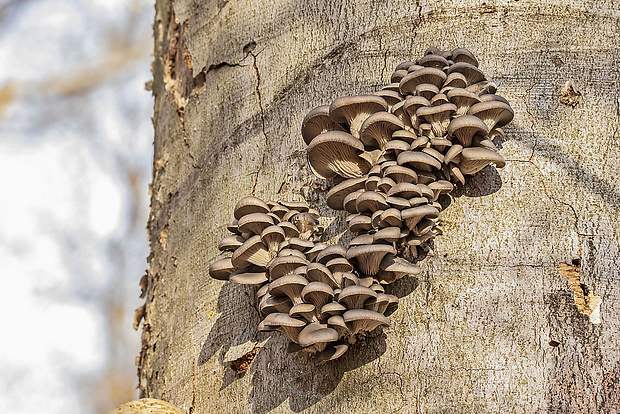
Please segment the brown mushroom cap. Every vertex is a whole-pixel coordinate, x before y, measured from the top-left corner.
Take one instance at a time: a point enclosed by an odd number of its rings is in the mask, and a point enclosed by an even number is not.
[[[416,112],[418,116],[426,120],[431,124],[433,133],[437,136],[440,137],[445,135],[452,115],[457,109],[455,105],[451,103],[448,103],[437,106],[425,107],[420,107]]]
[[[234,217],[238,220],[242,217],[248,214],[255,213],[265,213],[265,214],[270,212],[269,206],[263,201],[256,197],[248,196],[240,199],[237,203],[234,210]]]
[[[308,264],[307,260],[303,257],[300,257],[296,255],[289,255],[285,256],[279,256],[273,259],[269,264],[269,276],[271,281],[274,281],[286,275],[293,273],[298,267],[304,266]]]
[[[383,244],[374,244],[372,245],[361,245],[350,248],[347,252],[346,258],[349,260],[355,260],[358,265],[358,270],[365,275],[374,276],[379,270],[379,266],[381,261],[386,254],[396,254],[395,249],[391,246]]]
[[[386,227],[377,231],[373,236],[373,243],[390,243],[388,244],[395,243],[399,239],[401,235],[401,231],[400,227]]]
[[[508,101],[503,97],[502,96],[491,93],[487,94],[484,94],[480,96],[480,101],[482,102],[493,101],[493,100],[502,102],[508,105],[510,105]]]
[[[424,218],[437,218],[439,214],[439,210],[435,207],[431,205],[425,204],[427,205],[422,205],[401,211],[401,218],[405,221],[407,225],[410,230],[414,230],[416,225]]]
[[[464,75],[458,72],[454,72],[448,75],[443,85],[442,91],[447,88],[463,88],[467,87],[467,81]]]
[[[243,244],[245,240],[242,236],[234,234],[235,235],[228,236],[222,239],[218,245],[218,249],[221,251],[234,251]]]
[[[325,349],[315,355],[314,359],[315,365],[320,365],[326,362],[337,359],[341,356],[348,350],[348,346],[345,344],[337,344],[335,345],[327,345]]]
[[[293,318],[286,313],[269,313],[259,325],[258,331],[264,331],[277,330],[286,334],[292,342],[298,343],[298,336],[302,329],[306,326],[306,322],[295,318]]]
[[[478,133],[483,135],[487,135],[489,131],[488,126],[478,117],[471,115],[463,115],[452,120],[448,126],[447,132],[449,136],[456,137],[463,147],[467,147],[471,146],[474,135]]]
[[[237,284],[261,286],[268,281],[267,275],[264,268],[253,266],[237,270],[230,275],[229,280],[232,282]]]
[[[452,191],[455,188],[451,182],[444,180],[439,180],[428,184],[428,187],[434,192],[434,196],[432,201],[436,201],[441,194],[446,194]]]
[[[416,86],[425,83],[435,85],[436,87],[440,87],[446,78],[446,74],[440,69],[426,67],[426,68],[415,70],[402,78],[399,85],[401,94],[406,95],[411,95],[415,93]]]
[[[371,217],[366,215],[358,214],[351,219],[348,224],[349,231],[353,233],[360,233],[370,231],[373,227],[371,221]]]
[[[239,269],[254,265],[265,267],[271,258],[265,245],[263,244],[259,235],[255,235],[246,240],[233,254],[231,260],[235,268]]]
[[[335,210],[342,210],[345,197],[355,191],[363,189],[367,177],[357,177],[348,179],[336,185],[329,190],[326,196],[326,202],[329,207]]]
[[[393,106],[398,103],[402,101],[403,101],[403,97],[397,92],[392,90],[387,90],[383,89],[385,90],[380,90],[372,93],[372,95],[376,95],[381,97],[382,98],[387,102],[388,106],[388,110]]]
[[[467,113],[471,105],[481,102],[481,100],[478,95],[463,88],[455,88],[448,91],[447,96],[448,100],[456,105],[457,109],[456,112],[456,116],[458,117]]]
[[[298,237],[299,235],[299,231],[296,226],[292,223],[285,221],[282,222],[277,225],[282,228],[284,232],[285,236],[285,239],[289,239],[293,237]]]
[[[415,91],[416,96],[420,96],[430,101],[435,95],[439,93],[439,89],[436,85],[424,83],[416,86]]]
[[[351,247],[368,244],[372,244],[373,240],[373,235],[371,234],[362,234],[352,239],[349,243],[349,247]]]
[[[398,130],[404,129],[404,124],[399,118],[394,115],[387,112],[376,112],[367,118],[361,126],[360,133],[360,138],[361,140],[367,148],[383,148],[387,142],[392,139],[392,133]]]
[[[210,265],[209,269],[209,273],[212,278],[219,280],[228,280],[230,275],[234,271],[235,267],[234,267],[230,258],[222,258],[215,261]]]
[[[418,180],[417,174],[412,169],[398,165],[394,165],[387,168],[384,172],[384,177],[390,178],[396,183],[403,183],[401,182],[416,184]]]
[[[266,227],[272,226],[274,222],[273,218],[264,213],[253,213],[242,216],[238,221],[238,229],[243,233],[250,233],[256,235],[260,235]]]
[[[505,160],[500,154],[492,150],[480,147],[471,147],[469,148],[465,148],[461,154],[461,158],[460,169],[463,174],[471,176],[493,162],[498,168],[503,168],[505,165]]]
[[[414,184],[403,182],[395,185],[391,188],[387,194],[388,196],[399,197],[407,199],[423,195],[422,194],[418,186]]]
[[[371,191],[367,191],[357,197],[356,204],[356,208],[359,213],[370,213],[374,212],[378,210],[384,210],[388,208],[388,206],[383,195],[378,192]]]
[[[418,128],[420,121],[417,115],[417,110],[421,107],[431,106],[430,101],[422,96],[409,96],[405,101],[405,103],[403,107],[406,113],[410,116],[412,124],[414,128]]]
[[[479,65],[478,61],[472,52],[464,48],[456,48],[451,53],[453,62],[458,63],[462,62],[470,64],[474,66],[478,67]]]
[[[501,127],[509,123],[514,118],[514,112],[510,106],[503,102],[495,100],[481,102],[471,106],[468,112],[469,115],[473,115],[481,119],[487,126],[489,131],[497,127]]]
[[[338,284],[331,272],[325,265],[317,262],[309,264],[307,268],[306,277],[310,282],[321,282],[328,285],[332,288],[337,288]]]
[[[347,250],[344,246],[338,244],[334,244],[329,246],[320,252],[316,257],[316,261],[324,265],[333,259],[338,258],[345,258]]]
[[[302,302],[301,295],[302,290],[309,282],[302,276],[295,274],[289,274],[272,281],[269,285],[269,293],[273,296],[285,296],[289,297],[294,305]]]
[[[364,303],[370,298],[375,298],[377,295],[377,293],[368,287],[357,285],[354,285],[343,288],[338,297],[338,301],[343,304],[349,309],[360,309],[364,307]]]
[[[299,318],[299,317],[304,319],[308,322],[313,322],[318,321],[316,313],[316,308],[313,304],[307,303],[300,303],[291,307],[289,311],[289,315],[295,318]]]
[[[338,333],[335,329],[331,328],[326,324],[322,324],[318,322],[313,322],[305,327],[298,335],[299,344],[303,347],[313,347],[313,351],[323,351],[328,343],[337,341],[339,337]]]
[[[439,55],[435,54],[428,54],[422,57],[423,58],[418,59],[417,64],[426,67],[430,67],[434,68],[441,69],[449,64],[447,60],[443,57]]]
[[[302,300],[307,303],[312,303],[317,309],[321,309],[325,304],[332,301],[334,294],[333,289],[327,284],[320,282],[311,282],[303,288],[301,294]]]
[[[403,258],[390,255],[386,255],[382,261],[380,266],[381,270],[377,276],[386,283],[391,283],[407,275],[414,275],[418,274],[422,271],[418,265],[411,263]]]
[[[336,122],[348,124],[352,135],[356,138],[360,137],[359,133],[362,123],[373,113],[381,111],[387,111],[388,105],[386,101],[379,96],[373,95],[361,95],[357,96],[336,98],[330,106],[330,115]]]
[[[347,310],[345,306],[337,302],[329,302],[322,307],[320,311],[320,316],[322,320],[331,318],[329,317],[340,315]]]
[[[469,63],[465,62],[460,62],[450,66],[447,72],[448,75],[454,72],[458,72],[463,74],[466,78],[469,85],[471,85],[486,80],[484,73],[477,67]]]
[[[405,130],[398,130],[400,131],[395,131],[392,135],[392,139],[394,140],[398,140],[406,142],[410,144],[418,137],[413,132]]]
[[[442,93],[438,93],[430,99],[431,106],[438,106],[446,103],[450,103],[446,95]]]
[[[401,215],[399,210],[395,208],[389,208],[381,213],[380,218],[379,227],[383,228],[384,227],[390,227],[395,226],[400,227],[402,223],[401,219]]]
[[[308,160],[316,175],[322,178],[331,178],[338,175],[345,178],[359,177],[367,173],[371,166],[369,162],[359,156],[364,152],[364,147],[362,143],[351,135],[340,131],[329,131],[315,137],[307,148]]]
[[[343,318],[350,330],[354,334],[360,332],[369,332],[380,326],[388,327],[390,323],[389,319],[383,315],[383,314],[366,309],[353,309],[343,313]]]
[[[329,105],[324,105],[314,108],[308,112],[302,123],[302,136],[306,144],[309,145],[312,139],[324,132],[331,131],[343,131],[342,127],[330,117],[330,109]]]
[[[444,162],[446,165],[448,164],[457,157],[459,156],[463,149],[463,146],[458,144],[453,144],[447,152],[444,157]]]
[[[413,151],[407,151],[402,153],[398,157],[398,164],[402,166],[410,167],[414,168],[418,170],[427,171],[431,171],[434,169],[441,170],[441,163],[435,158],[423,152]],[[418,172],[418,181],[421,175]]]
[[[292,306],[293,306],[291,301],[288,297],[284,296],[273,296],[268,293],[261,298],[259,305],[259,311],[261,315],[265,316],[272,313],[288,313]],[[267,283],[265,286],[269,289]]]

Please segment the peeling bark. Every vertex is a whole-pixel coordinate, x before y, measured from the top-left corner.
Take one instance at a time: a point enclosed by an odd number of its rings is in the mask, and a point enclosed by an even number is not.
[[[577,2],[566,0],[369,2],[309,0],[289,1],[158,0],[156,4],[154,78],[154,155],[151,209],[148,225],[151,248],[147,275],[142,283],[146,303],[135,319],[143,319],[142,348],[138,362],[140,395],[169,400],[187,413],[346,412],[594,412],[620,412],[620,223],[620,96],[618,0]],[[299,127],[306,112],[339,96],[374,92],[387,82],[396,64],[418,57],[428,46],[469,48],[479,58],[481,69],[493,79],[515,110],[515,118],[499,145],[508,165],[502,170],[486,169],[475,175],[441,215],[442,231],[423,264],[423,275],[398,281],[390,290],[402,299],[388,332],[325,366],[313,367],[304,359],[286,352],[287,339],[277,333],[269,336],[256,332],[258,317],[251,288],[210,280],[207,272],[238,198],[251,194],[266,199],[305,200],[327,218],[326,234],[336,241],[345,229],[344,215],[326,209],[326,183],[309,174]],[[566,88],[568,78],[580,89]]]

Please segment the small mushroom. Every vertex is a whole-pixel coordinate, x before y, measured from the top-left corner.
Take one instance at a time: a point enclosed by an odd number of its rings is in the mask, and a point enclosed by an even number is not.
[[[240,200],[237,203],[234,210],[234,216],[236,220],[240,219],[244,216],[253,213],[262,213],[266,214],[270,212],[269,206],[264,202],[258,198],[251,196],[240,198]]]
[[[306,278],[311,282],[321,282],[328,285],[333,289],[339,287],[338,283],[334,277],[329,269],[324,265],[318,262],[314,262],[309,264],[307,268]]]
[[[411,95],[415,93],[416,86],[422,84],[431,84],[440,87],[446,79],[446,75],[442,70],[435,68],[422,68],[409,73],[401,79],[399,85],[401,94],[406,95]]]
[[[264,268],[255,266],[251,266],[241,269],[237,270],[230,275],[229,280],[232,282],[237,284],[261,286],[268,281],[267,275]]]
[[[418,223],[424,218],[437,218],[439,214],[437,208],[427,204],[428,205],[422,205],[401,211],[401,216],[407,225],[409,229],[413,231]]]
[[[405,101],[405,103],[403,107],[406,113],[410,116],[413,127],[417,129],[419,126],[421,121],[418,117],[417,110],[422,107],[427,107],[431,105],[429,100],[422,96],[409,96]]]
[[[242,216],[238,221],[238,226],[239,230],[243,233],[250,233],[254,235],[260,235],[264,229],[274,224],[274,221],[271,217],[264,213],[252,213]]]
[[[348,350],[348,346],[345,344],[341,344],[331,345],[331,344],[326,346],[324,350],[316,354],[314,358],[316,365],[320,365],[329,361],[338,359],[341,356]]]
[[[415,89],[415,92],[416,96],[419,96],[424,98],[430,101],[436,94],[439,94],[439,89],[436,85],[424,83],[423,84],[417,85]]]
[[[445,135],[452,115],[457,109],[455,105],[451,103],[447,103],[438,106],[424,107],[419,108],[416,113],[420,117],[426,120],[431,124],[434,135],[438,137],[441,137]]]
[[[353,309],[343,313],[343,318],[352,333],[355,334],[361,332],[368,332],[372,331],[378,327],[389,327],[390,323],[389,319],[383,315],[383,314],[366,309]]]
[[[386,255],[380,265],[381,270],[376,276],[385,283],[391,283],[407,275],[415,275],[420,273],[421,271],[420,267],[400,257],[397,257],[393,255]]]
[[[366,301],[371,298],[376,298],[377,293],[368,287],[357,285],[353,285],[344,288],[340,293],[338,297],[338,301],[343,304],[349,309],[362,309]]]
[[[323,351],[329,343],[337,341],[339,337],[338,333],[335,329],[328,327],[328,325],[317,322],[313,322],[305,327],[299,334],[298,338],[300,346],[304,348],[313,347],[307,351],[314,353]]]
[[[356,138],[360,139],[360,129],[363,122],[371,115],[376,112],[387,111],[388,105],[386,101],[379,96],[373,95],[361,95],[357,96],[336,98],[330,106],[330,115],[336,122],[348,124],[352,135]]]
[[[503,168],[505,165],[505,160],[501,155],[494,151],[480,147],[470,147],[463,150],[461,154],[461,158],[460,169],[463,174],[468,175],[472,175],[479,171],[493,162],[498,168]]]
[[[245,239],[239,235],[233,234],[235,235],[228,236],[222,239],[218,245],[218,249],[221,251],[233,251],[233,252],[245,242]]]
[[[294,255],[288,255],[286,256],[279,256],[273,259],[269,264],[268,268],[270,280],[274,281],[286,275],[291,274],[299,267],[309,264],[305,258]]]
[[[453,87],[454,88],[463,88],[467,87],[467,81],[464,75],[458,72],[454,72],[448,75],[443,85],[442,92],[446,88],[450,88],[451,91]]]
[[[330,117],[330,107],[327,105],[323,105],[310,110],[302,122],[302,136],[306,144],[309,145],[313,138],[327,131],[343,131],[342,127]]]
[[[435,158],[427,154],[422,152],[407,151],[402,153],[398,156],[398,164],[402,166],[414,168],[418,170],[427,171],[431,171],[434,169],[441,170],[441,163]],[[419,171],[418,173],[418,180],[420,177]]]
[[[470,115],[463,115],[452,120],[448,127],[448,135],[457,138],[464,148],[471,146],[474,135],[478,133],[484,135],[486,135],[489,131],[488,126],[478,117]]]
[[[235,267],[234,267],[230,258],[222,258],[215,261],[210,265],[209,269],[209,273],[212,278],[219,280],[228,280],[230,275],[234,272]]]
[[[308,283],[303,289],[301,293],[302,300],[307,303],[312,303],[317,309],[321,309],[325,304],[332,301],[334,294],[333,289],[327,284],[318,281]]]
[[[398,130],[404,129],[404,124],[399,118],[394,115],[387,112],[377,112],[368,117],[361,126],[360,133],[360,138],[361,140],[367,148],[378,148],[383,149],[386,143],[392,139],[392,133]]]
[[[384,210],[388,208],[388,206],[385,200],[385,196],[382,195],[378,192],[371,191],[367,191],[357,197],[356,204],[356,210],[360,213],[371,213],[378,210]]]
[[[289,274],[272,281],[269,285],[269,293],[273,296],[285,296],[289,297],[294,305],[302,303],[301,294],[302,290],[309,282],[302,276],[295,274]]]
[[[448,75],[454,72],[458,72],[464,75],[469,85],[475,84],[482,81],[486,80],[484,73],[476,66],[466,62],[459,62],[450,66],[447,72]]]
[[[417,174],[412,169],[398,165],[394,165],[387,168],[384,172],[384,177],[390,178],[396,183],[409,183],[416,184],[418,180]]]
[[[231,261],[235,268],[239,269],[254,265],[262,267],[266,267],[267,264],[271,259],[269,252],[265,245],[263,244],[259,235],[255,235],[247,240],[233,253]]]
[[[509,123],[514,118],[514,112],[510,106],[503,102],[495,100],[480,102],[470,107],[467,114],[473,115],[481,119],[487,126],[489,131],[497,127],[501,127]]]
[[[355,191],[363,189],[366,178],[364,177],[357,177],[348,179],[336,185],[329,190],[326,196],[326,202],[329,207],[335,210],[342,210],[345,197],[351,193]]]
[[[325,265],[333,259],[338,258],[345,258],[347,249],[343,246],[338,244],[334,244],[329,246],[319,253],[316,259],[317,262]]]
[[[474,104],[481,102],[481,100],[478,95],[463,88],[456,88],[448,91],[447,96],[448,100],[456,105],[456,118],[466,114],[470,107]]]
[[[349,260],[353,260],[357,262],[359,271],[365,275],[374,276],[379,270],[379,266],[381,261],[386,254],[396,254],[395,250],[392,246],[381,244],[373,244],[371,245],[361,245],[350,248],[347,252],[346,258]]]
[[[308,160],[316,175],[322,178],[331,178],[337,175],[347,178],[359,177],[367,173],[372,164],[359,156],[364,152],[364,147],[362,143],[351,135],[344,132],[336,131],[330,131],[315,137],[307,148]]]
[[[290,316],[286,313],[269,313],[259,325],[258,331],[267,331],[276,330],[285,333],[290,340],[296,343],[299,343],[298,338],[300,331],[306,326],[306,322]]]
[[[479,65],[478,61],[472,52],[464,48],[457,48],[452,51],[452,58],[453,62],[458,63],[464,62],[472,65],[478,67]]]

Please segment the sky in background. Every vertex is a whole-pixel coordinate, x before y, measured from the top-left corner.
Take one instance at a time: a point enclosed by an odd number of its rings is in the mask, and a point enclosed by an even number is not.
[[[115,406],[137,397],[135,359],[140,349],[140,334],[132,329],[133,310],[142,304],[138,283],[147,266],[148,245],[146,232],[152,157],[152,99],[144,84],[151,79],[153,0],[0,0],[0,201],[0,275],[3,293],[0,302],[0,321],[3,328],[0,343],[0,414],[106,413]]]

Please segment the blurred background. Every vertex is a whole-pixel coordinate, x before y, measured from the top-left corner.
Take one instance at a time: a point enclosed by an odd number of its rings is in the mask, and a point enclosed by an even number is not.
[[[140,349],[140,334],[132,329],[133,310],[142,304],[138,283],[147,266],[148,245],[145,227],[149,208],[148,186],[151,176],[152,148],[152,98],[144,85],[151,80],[153,0],[0,0],[0,215],[0,273],[2,281],[0,355],[0,413],[87,413],[106,413],[119,404],[137,397],[135,359]]]

